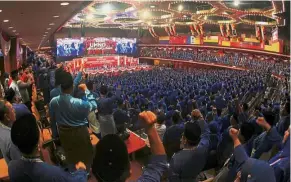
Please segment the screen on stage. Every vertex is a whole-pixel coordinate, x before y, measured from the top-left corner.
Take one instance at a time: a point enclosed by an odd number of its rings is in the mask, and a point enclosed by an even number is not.
[[[97,37],[98,38],[90,37],[85,37],[87,38],[73,39],[71,38],[57,39],[57,56],[60,57],[73,57],[88,56],[93,55],[110,54],[133,55],[135,55],[137,51],[136,43],[136,39],[134,38],[114,38],[116,37],[111,38]]]
[[[83,56],[84,54],[84,40],[83,38],[79,39],[63,38],[65,39],[57,39],[57,56],[60,57],[68,57],[66,56],[74,57]]]

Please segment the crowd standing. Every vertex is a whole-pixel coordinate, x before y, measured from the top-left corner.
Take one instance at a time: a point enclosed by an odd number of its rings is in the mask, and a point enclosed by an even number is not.
[[[137,181],[184,181],[230,181],[287,182],[290,178],[290,100],[288,84],[283,84],[284,80],[276,80],[267,69],[260,69],[248,71],[241,71],[225,69],[197,69],[193,71],[178,70],[158,67],[151,70],[128,73],[124,73],[117,76],[105,75],[88,76],[83,70],[82,65],[78,73],[74,73],[63,64],[55,65],[46,62],[42,63],[38,62],[11,72],[8,80],[4,82],[2,98],[0,102],[0,144],[1,152],[9,167],[9,177],[12,182],[45,181],[86,181],[92,174],[98,181],[119,182],[126,181],[131,175],[130,162],[126,146],[119,134],[125,131],[125,127],[129,124],[134,131],[142,128],[147,136],[152,156],[142,174]],[[45,104],[49,106],[50,125],[53,139],[57,141],[56,145],[63,148],[68,166],[53,166],[43,161],[41,155],[42,142],[41,131],[34,116],[31,112],[31,95],[33,83],[42,90]],[[92,145],[88,127],[100,140],[94,149]],[[215,176],[207,179],[205,172],[209,169],[215,169]],[[275,94],[271,95],[273,85],[269,82],[276,84]],[[270,154],[265,160],[261,157],[266,153]]]
[[[216,52],[210,52],[206,50],[202,51],[203,52],[196,53],[192,50],[190,50],[183,48],[172,50],[164,50],[160,48],[152,47],[142,47],[139,54],[143,57],[164,58],[168,59],[172,59],[190,61],[194,61],[211,63],[220,64],[231,66],[236,66],[245,68],[250,69],[270,69],[273,73],[285,75],[284,74],[289,71],[289,62],[283,62],[284,60],[275,61],[275,60],[262,60],[258,58],[252,58],[251,59],[249,55],[245,55],[241,53],[226,53],[221,55]]]

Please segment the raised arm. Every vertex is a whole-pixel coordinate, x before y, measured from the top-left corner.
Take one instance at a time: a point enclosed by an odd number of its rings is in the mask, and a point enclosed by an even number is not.
[[[164,147],[156,130],[154,126],[155,121],[156,123],[156,118],[157,118],[155,114],[149,111],[146,111],[139,114],[140,119],[143,123],[144,124],[146,133],[147,133],[153,156],[151,160],[143,174],[138,180],[138,182],[159,182],[163,174],[168,168],[167,162],[166,159],[166,155]]]
[[[20,80],[17,82],[19,89],[27,88],[32,84],[30,82],[26,83]]]

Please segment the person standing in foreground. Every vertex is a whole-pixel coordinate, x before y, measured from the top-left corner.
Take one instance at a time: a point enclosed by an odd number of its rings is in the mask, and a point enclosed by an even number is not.
[[[119,98],[115,95],[111,97],[108,97],[108,87],[104,85],[102,85],[100,89],[101,98],[97,101],[98,109],[98,119],[100,124],[101,136],[102,137],[103,137],[108,134],[116,134],[117,132],[117,131],[114,120],[113,114],[114,102]]]
[[[232,138],[234,145],[234,150],[233,154],[237,163],[239,163],[241,167],[241,169],[237,174],[237,178],[236,176],[235,182],[249,182],[253,181],[260,182],[276,182],[274,171],[270,165],[265,161],[259,160],[253,158],[249,158],[240,141],[238,137],[239,131],[233,128],[231,128],[229,132],[231,138]]]
[[[18,72],[19,71],[15,70],[11,72],[11,77],[12,81],[9,87],[10,88],[12,88],[15,92],[16,103],[17,101],[18,103],[21,102],[22,99],[19,89],[17,82],[19,78]]]
[[[96,151],[92,167],[92,172],[99,182],[104,181],[112,181],[125,182],[127,178],[129,178],[131,174],[129,157],[128,156],[128,152],[125,143],[120,139],[118,135],[112,134],[108,134],[100,140],[96,147]],[[139,114],[140,120],[144,123],[146,133],[147,133],[151,148],[151,151],[153,155],[148,165],[145,169],[141,177],[136,182],[159,182],[163,174],[168,168],[166,157],[165,150],[158,134],[153,124],[156,122],[156,115],[149,111],[145,111]]]
[[[11,130],[11,127],[13,123],[16,119],[15,111],[10,103],[6,101],[2,100],[0,100],[0,150],[7,164],[10,164],[8,163],[12,160],[20,159],[21,155],[19,151],[16,146],[12,143],[10,134]]]
[[[95,99],[87,88],[85,84],[79,85],[79,89],[85,94],[82,99],[75,98],[71,95],[73,91],[73,79],[70,73],[64,72],[61,86],[62,94],[52,99],[49,106],[50,116],[52,127],[52,132],[54,139],[59,135],[61,144],[64,149],[67,158],[68,164],[74,164],[79,161],[82,161],[86,164],[88,172],[90,170],[93,156],[93,148],[91,143],[89,134],[87,126],[88,124],[87,118],[90,112],[97,108],[96,101]]]
[[[75,171],[71,174],[56,166],[50,165],[44,162],[40,158],[40,152],[41,138],[40,131],[36,122],[35,117],[31,114],[22,117],[13,124],[11,131],[11,137],[12,141],[18,148],[22,154],[21,159],[11,161],[8,166],[9,177],[11,182],[29,182],[33,181],[50,182],[87,182],[87,177],[86,166],[81,162],[76,163],[75,167]]]

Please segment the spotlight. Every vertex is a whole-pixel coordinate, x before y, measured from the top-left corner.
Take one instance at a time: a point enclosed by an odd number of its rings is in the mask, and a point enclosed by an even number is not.
[[[108,3],[104,5],[103,4],[102,11],[107,12],[111,11],[112,9],[111,5]]]
[[[204,20],[207,20],[208,17],[206,16],[204,16]]]
[[[183,6],[181,5],[178,6],[178,11],[182,11],[183,10]]]
[[[94,18],[93,14],[88,14],[86,17],[87,20],[90,20]]]
[[[148,11],[144,11],[142,15],[143,18],[145,19],[149,18],[150,14]]]
[[[67,2],[63,2],[59,4],[62,6],[66,6],[70,4]]]
[[[234,6],[238,6],[240,3],[240,1],[238,0],[234,0]]]

